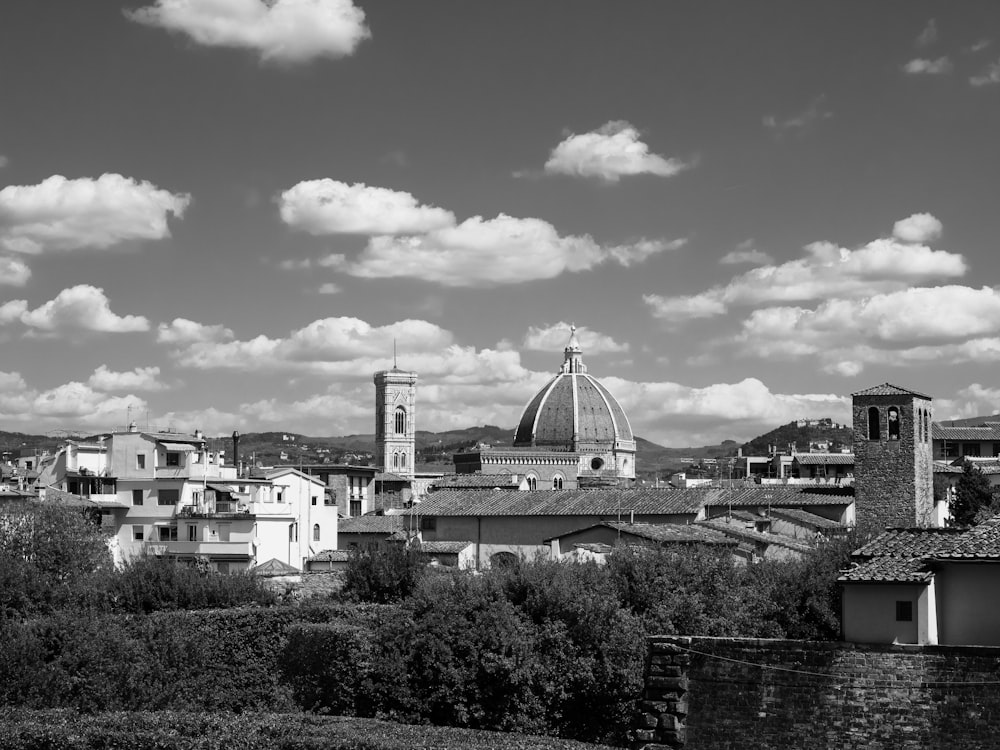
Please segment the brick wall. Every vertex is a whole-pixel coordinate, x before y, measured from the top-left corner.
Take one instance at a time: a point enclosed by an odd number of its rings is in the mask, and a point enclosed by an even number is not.
[[[748,748],[792,748],[864,750],[941,748],[968,750],[1000,746],[1000,648],[974,647],[869,645],[796,641],[667,636],[650,638],[646,666],[645,691],[637,706],[631,746],[635,748],[689,748],[693,750],[744,750]]]

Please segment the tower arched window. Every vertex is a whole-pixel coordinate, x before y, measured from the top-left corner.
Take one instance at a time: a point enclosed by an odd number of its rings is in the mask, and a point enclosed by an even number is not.
[[[923,430],[924,440],[927,441],[931,440],[930,428],[929,411],[925,409],[923,412]]]
[[[314,524],[313,529],[313,541],[318,542],[321,540],[320,524]]]
[[[890,440],[900,440],[900,409],[895,406],[890,406],[887,411],[887,435]]]
[[[532,474],[526,477],[527,484],[529,490],[537,490],[537,477]]]
[[[399,454],[394,452],[393,457],[393,468],[399,468]]]
[[[881,436],[880,425],[880,416],[879,409],[873,406],[868,409],[868,440],[880,440]]]
[[[402,453],[401,455],[400,453],[400,461],[401,467],[405,469],[407,466],[407,455],[406,453]]]
[[[407,419],[406,410],[402,407],[398,407],[395,411],[395,432],[398,434],[405,434],[407,430]]]
[[[564,487],[564,479],[562,475],[557,474],[553,477],[552,482],[552,488],[555,490],[562,490]]]

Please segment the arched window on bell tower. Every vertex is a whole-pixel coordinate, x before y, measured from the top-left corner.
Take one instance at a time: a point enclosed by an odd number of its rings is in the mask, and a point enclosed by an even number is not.
[[[889,440],[900,440],[900,409],[895,406],[890,406],[887,411],[887,432]]]
[[[406,434],[406,410],[402,407],[397,407],[395,411],[395,434]]]
[[[868,408],[868,440],[880,440],[881,436],[880,427],[880,418],[879,409],[873,406]]]

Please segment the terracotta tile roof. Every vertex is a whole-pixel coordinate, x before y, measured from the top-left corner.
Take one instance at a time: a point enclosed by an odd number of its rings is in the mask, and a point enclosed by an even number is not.
[[[994,517],[966,531],[957,538],[951,548],[934,556],[938,559],[1000,559],[1000,515]]]
[[[1000,441],[1000,425],[966,426],[943,426],[937,423],[932,423],[932,440],[978,441]]]
[[[967,531],[955,528],[905,529],[896,528],[887,530],[852,554],[852,567],[841,572],[839,581],[848,583],[913,582],[925,582],[934,576],[928,565],[930,560],[948,554]]]
[[[958,474],[963,473],[962,467],[949,464],[943,464],[935,461],[932,468],[933,473],[948,474]]]
[[[804,510],[792,508],[774,508],[770,514],[774,517],[781,518],[795,522],[809,525],[818,530],[841,530],[847,527],[843,524]]]
[[[848,454],[838,453],[798,453],[793,455],[794,459],[803,465],[853,465],[855,462],[855,457],[853,453]]]
[[[420,544],[420,552],[428,554],[459,554],[474,543],[470,541],[425,541]]]
[[[751,487],[728,489],[716,489],[706,504],[710,506],[755,507],[797,507],[821,505],[850,505],[854,502],[853,493],[846,488],[838,493],[814,492],[778,486],[755,485]]]
[[[659,543],[706,544],[729,546],[737,546],[737,542],[725,534],[710,528],[692,524],[634,524],[611,522],[601,524],[628,534]]]
[[[838,580],[842,582],[871,583],[900,583],[915,582],[920,583],[928,581],[934,574],[927,569],[927,562],[925,558],[897,558],[885,556],[862,561],[855,563],[853,567],[842,572]]]
[[[852,396],[915,396],[927,399],[932,399],[928,395],[913,391],[893,385],[887,382],[852,394]]]
[[[364,533],[371,534],[383,533],[388,535],[403,530],[409,520],[408,516],[398,515],[367,515],[341,519],[338,523],[338,534]]]
[[[483,491],[479,490],[440,490],[427,495],[413,513],[418,515],[449,516],[509,516],[626,515],[631,512],[642,515],[696,514],[710,497],[720,490],[708,488],[684,489],[659,488],[643,489],[599,488],[595,489],[522,491],[518,490]]]
[[[374,476],[374,481],[381,482],[410,482],[411,480],[407,477],[402,476],[398,474],[390,472],[376,472]]]
[[[719,518],[696,522],[700,525],[706,526],[734,539],[739,540],[779,546],[799,552],[811,552],[815,549],[815,545],[806,541],[793,539],[783,535],[756,531],[747,529],[731,524]]]
[[[459,474],[444,476],[431,484],[436,489],[487,489],[511,487],[517,487],[520,483],[519,478],[511,474],[488,474],[473,473],[469,474]]]
[[[300,574],[300,570],[289,564],[272,557],[271,559],[254,567],[252,571],[255,575],[268,576],[276,576],[295,575]]]
[[[306,562],[348,562],[351,553],[347,550],[324,550],[313,556],[308,558]]]

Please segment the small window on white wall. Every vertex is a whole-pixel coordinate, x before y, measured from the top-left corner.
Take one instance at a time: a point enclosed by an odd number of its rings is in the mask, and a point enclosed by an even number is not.
[[[313,529],[313,541],[320,542],[320,524],[314,524]]]

